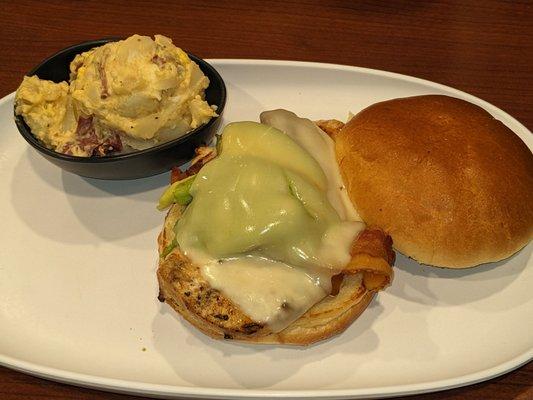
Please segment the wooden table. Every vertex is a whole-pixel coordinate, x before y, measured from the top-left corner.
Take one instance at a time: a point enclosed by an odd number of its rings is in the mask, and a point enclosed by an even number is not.
[[[134,33],[151,35],[161,33],[173,38],[187,50],[204,58],[252,58],[302,60],[338,63],[386,70],[416,76],[455,87],[479,97],[505,110],[532,130],[533,122],[533,3],[529,1],[393,1],[223,1],[210,2],[104,1],[73,2],[65,1],[27,1],[0,2],[0,95],[4,96],[16,89],[22,76],[39,61],[59,49],[82,41],[110,36],[127,36]],[[120,399],[135,398],[57,384],[0,368],[0,398],[8,400],[21,399]],[[488,382],[444,392],[413,397],[420,400],[453,399],[533,399],[533,362],[517,370]]]

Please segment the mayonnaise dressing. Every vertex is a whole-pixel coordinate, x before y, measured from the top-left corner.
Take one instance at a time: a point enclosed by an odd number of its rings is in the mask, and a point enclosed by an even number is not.
[[[197,176],[190,192],[193,199],[176,225],[176,238],[182,252],[200,267],[202,274],[212,287],[220,291],[253,320],[268,325],[272,331],[281,331],[331,292],[331,277],[340,271],[350,260],[350,248],[357,234],[364,228],[345,194],[335,158],[331,139],[310,121],[301,119],[285,110],[263,113],[262,118],[276,127],[249,122],[229,124],[222,134],[222,150],[218,157],[204,166]]]

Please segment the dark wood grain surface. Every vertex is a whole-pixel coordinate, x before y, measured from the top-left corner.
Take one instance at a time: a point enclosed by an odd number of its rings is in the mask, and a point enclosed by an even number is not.
[[[204,58],[249,58],[303,60],[346,64],[385,70],[416,76],[452,86],[475,95],[505,110],[532,130],[533,122],[533,1],[290,1],[201,1],[191,2],[125,1],[2,1],[0,5],[0,97],[15,90],[24,74],[45,57],[62,48],[82,41],[110,36],[127,36],[133,33],[148,34],[160,33],[169,36],[185,49]],[[8,400],[37,399],[134,399],[138,398],[73,387],[39,379],[0,367],[0,398]],[[443,392],[412,397],[421,400],[454,399],[533,399],[533,362],[515,371],[484,383]]]

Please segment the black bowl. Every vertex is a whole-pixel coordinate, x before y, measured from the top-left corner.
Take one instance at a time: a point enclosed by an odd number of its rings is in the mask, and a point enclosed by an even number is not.
[[[102,179],[134,179],[158,174],[169,170],[174,166],[179,166],[189,161],[193,157],[195,148],[208,144],[212,139],[220,123],[226,100],[226,88],[223,80],[217,71],[209,64],[200,58],[188,53],[189,57],[198,64],[203,73],[209,78],[210,84],[205,93],[205,98],[210,105],[216,105],[218,117],[213,118],[205,124],[189,132],[181,137],[145,150],[135,151],[131,153],[98,157],[83,157],[67,155],[48,149],[34,136],[22,117],[15,115],[15,120],[18,130],[27,142],[49,161],[67,171],[81,176]],[[69,65],[76,55],[105,44],[119,39],[113,38],[86,42],[69,47],[51,56],[29,72],[28,76],[35,75],[42,79],[50,80],[55,82],[68,81],[69,77]]]

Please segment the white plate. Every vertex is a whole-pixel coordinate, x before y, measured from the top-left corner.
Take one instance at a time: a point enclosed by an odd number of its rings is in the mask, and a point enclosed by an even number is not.
[[[426,268],[399,256],[393,286],[379,295],[366,312],[341,336],[305,349],[247,345],[212,340],[195,331],[156,299],[156,237],[165,215],[156,211],[155,202],[168,180],[168,174],[134,181],[115,182],[86,179],[66,173],[44,160],[19,135],[12,120],[12,94],[0,101],[0,244],[0,364],[46,378],[109,390],[160,396],[265,397],[371,397],[426,392],[469,384],[490,378],[522,365],[533,358],[533,277],[532,244],[508,261],[467,271],[450,271]],[[515,131],[532,148],[532,133],[506,113],[470,95],[433,83],[391,73],[335,65],[273,61],[211,60],[228,84],[229,97],[224,120],[257,120],[260,110],[283,107],[310,118],[343,118],[372,103],[390,98],[429,93],[449,94],[479,104]]]

